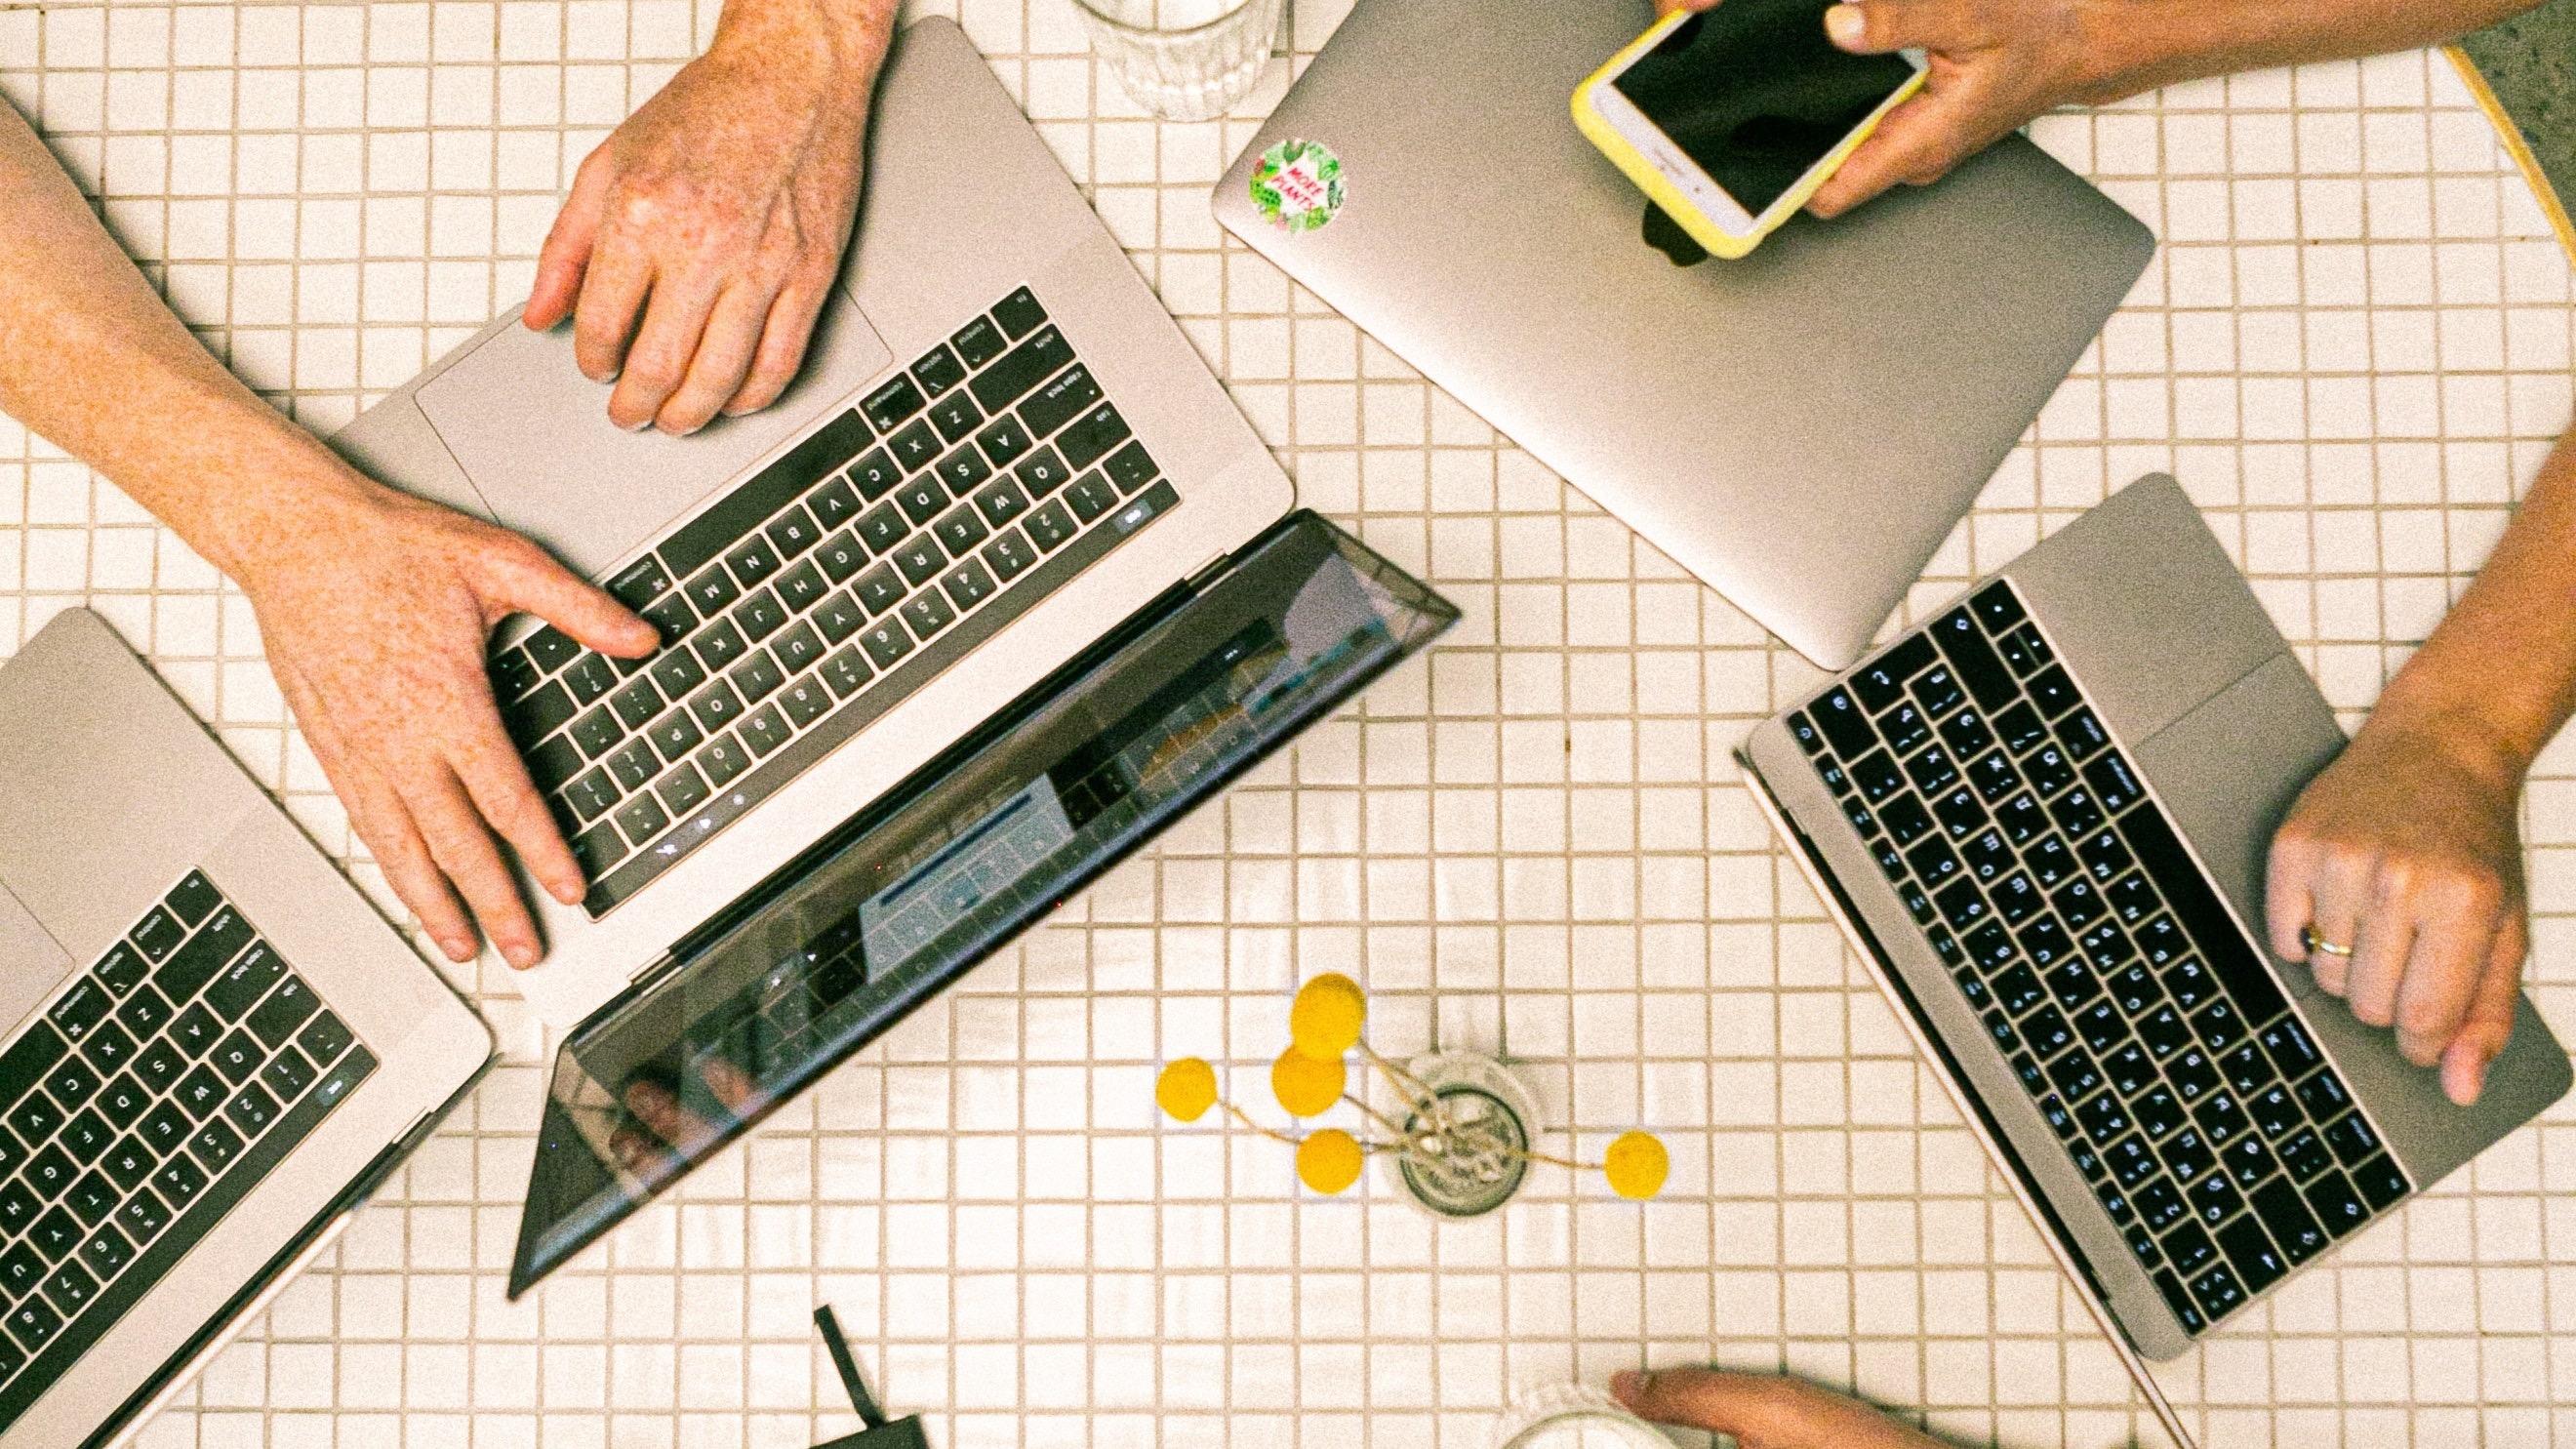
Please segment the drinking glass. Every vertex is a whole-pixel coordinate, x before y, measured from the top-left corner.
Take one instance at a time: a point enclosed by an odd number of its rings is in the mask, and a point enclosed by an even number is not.
[[[1671,1441],[1626,1411],[1604,1393],[1585,1385],[1567,1384],[1517,1391],[1496,1432],[1497,1449],[1671,1449]]]
[[[1252,89],[1269,62],[1283,0],[1072,0],[1091,32],[1095,52],[1109,64],[1127,93],[1147,112],[1167,120],[1198,121],[1221,115]]]

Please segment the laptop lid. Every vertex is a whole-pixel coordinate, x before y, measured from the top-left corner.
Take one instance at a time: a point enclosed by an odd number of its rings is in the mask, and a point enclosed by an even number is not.
[[[510,1283],[513,1298],[1182,816],[1456,621],[1451,604],[1315,514],[1300,511],[1263,534],[1210,583],[1149,610],[906,782],[674,951],[674,963],[574,1030],[558,1050]]]
[[[1797,219],[1746,260],[1680,267],[1646,239],[1647,199],[1575,130],[1567,110],[1577,84],[1653,18],[1646,0],[1362,0],[1219,185],[1215,212],[1229,229],[1807,656],[1836,669],[1854,660],[2137,279],[2153,252],[2153,237],[2117,205],[2024,140],[2012,137],[1932,189],[1903,189],[1833,224]],[[1322,143],[1340,158],[1345,200],[1327,225],[1284,230],[1262,217],[1249,178],[1264,150],[1293,137]]]

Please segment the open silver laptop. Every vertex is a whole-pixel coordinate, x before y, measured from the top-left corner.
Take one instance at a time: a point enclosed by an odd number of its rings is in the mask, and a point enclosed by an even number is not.
[[[682,440],[620,432],[572,361],[568,329],[537,336],[505,317],[352,424],[336,441],[377,476],[527,532],[660,625],[666,647],[639,665],[599,657],[547,626],[504,633],[491,670],[504,715],[592,883],[579,907],[530,891],[549,955],[518,984],[562,1038],[511,1287],[516,1294],[1190,807],[1455,619],[1450,606],[1311,514],[1292,514],[1289,481],[954,22],[929,18],[903,30],[881,77],[858,240],[800,380],[777,407]]]
[[[546,1022],[569,1027],[611,1000],[680,938],[1157,596],[1226,558],[1290,509],[1290,483],[960,30],[938,18],[903,30],[879,85],[858,239],[799,382],[776,407],[681,440],[619,431],[572,360],[569,327],[536,336],[506,317],[354,422],[334,441],[378,477],[521,530],[655,619],[673,644],[642,669],[617,667],[547,628],[524,633],[494,661],[501,704],[594,883],[585,907],[566,907],[531,889],[549,956],[518,982]]]
[[[2087,1301],[2135,1354],[2170,1359],[2351,1235],[2550,1106],[2570,1085],[2570,1061],[2527,999],[2479,1103],[2457,1108],[2393,1043],[2264,949],[2262,876],[2271,834],[2306,783],[2346,742],[2330,709],[2180,487],[2158,476],[2131,485],[1748,739],[1740,757],[1758,799],[1993,1153]]]
[[[0,670],[0,926],[0,1307],[0,1445],[38,1449],[110,1443],[127,1435],[345,1223],[349,1210],[401,1160],[491,1059],[487,1029],[99,618],[78,609],[56,616]]]
[[[1928,190],[1902,189],[1832,224],[1799,219],[1743,261],[1677,266],[1648,234],[1649,202],[1572,126],[1567,103],[1579,82],[1652,20],[1647,0],[1361,0],[1216,188],[1215,213],[1223,225],[1809,658],[1838,669],[1862,650],[2146,266],[2154,240],[2118,206],[2025,141],[2013,137]],[[1321,143],[1340,159],[1347,200],[1326,226],[1282,230],[1255,204],[1248,181],[1264,150],[1291,138]]]

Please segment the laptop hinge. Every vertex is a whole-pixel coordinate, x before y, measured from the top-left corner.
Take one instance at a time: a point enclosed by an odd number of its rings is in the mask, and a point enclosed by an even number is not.
[[[680,959],[675,952],[666,951],[629,975],[630,987],[641,988],[654,984],[677,968]]]
[[[1186,579],[1185,586],[1191,593],[1199,593],[1215,581],[1216,577],[1232,565],[1232,554],[1219,553],[1199,565]]]

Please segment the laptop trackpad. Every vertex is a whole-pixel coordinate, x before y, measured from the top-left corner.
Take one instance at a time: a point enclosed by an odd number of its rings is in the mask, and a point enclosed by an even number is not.
[[[49,996],[76,964],[12,893],[0,887],[0,1034],[8,1029]]]
[[[540,335],[516,325],[505,327],[417,391],[420,408],[497,520],[531,536],[580,572],[594,577],[755,460],[812,424],[819,409],[852,392],[884,368],[892,354],[840,287],[832,289],[802,373],[776,405],[745,418],[719,418],[695,436],[676,440],[650,430],[630,435],[610,422],[605,411],[612,387],[589,382],[575,365],[570,323]]]

